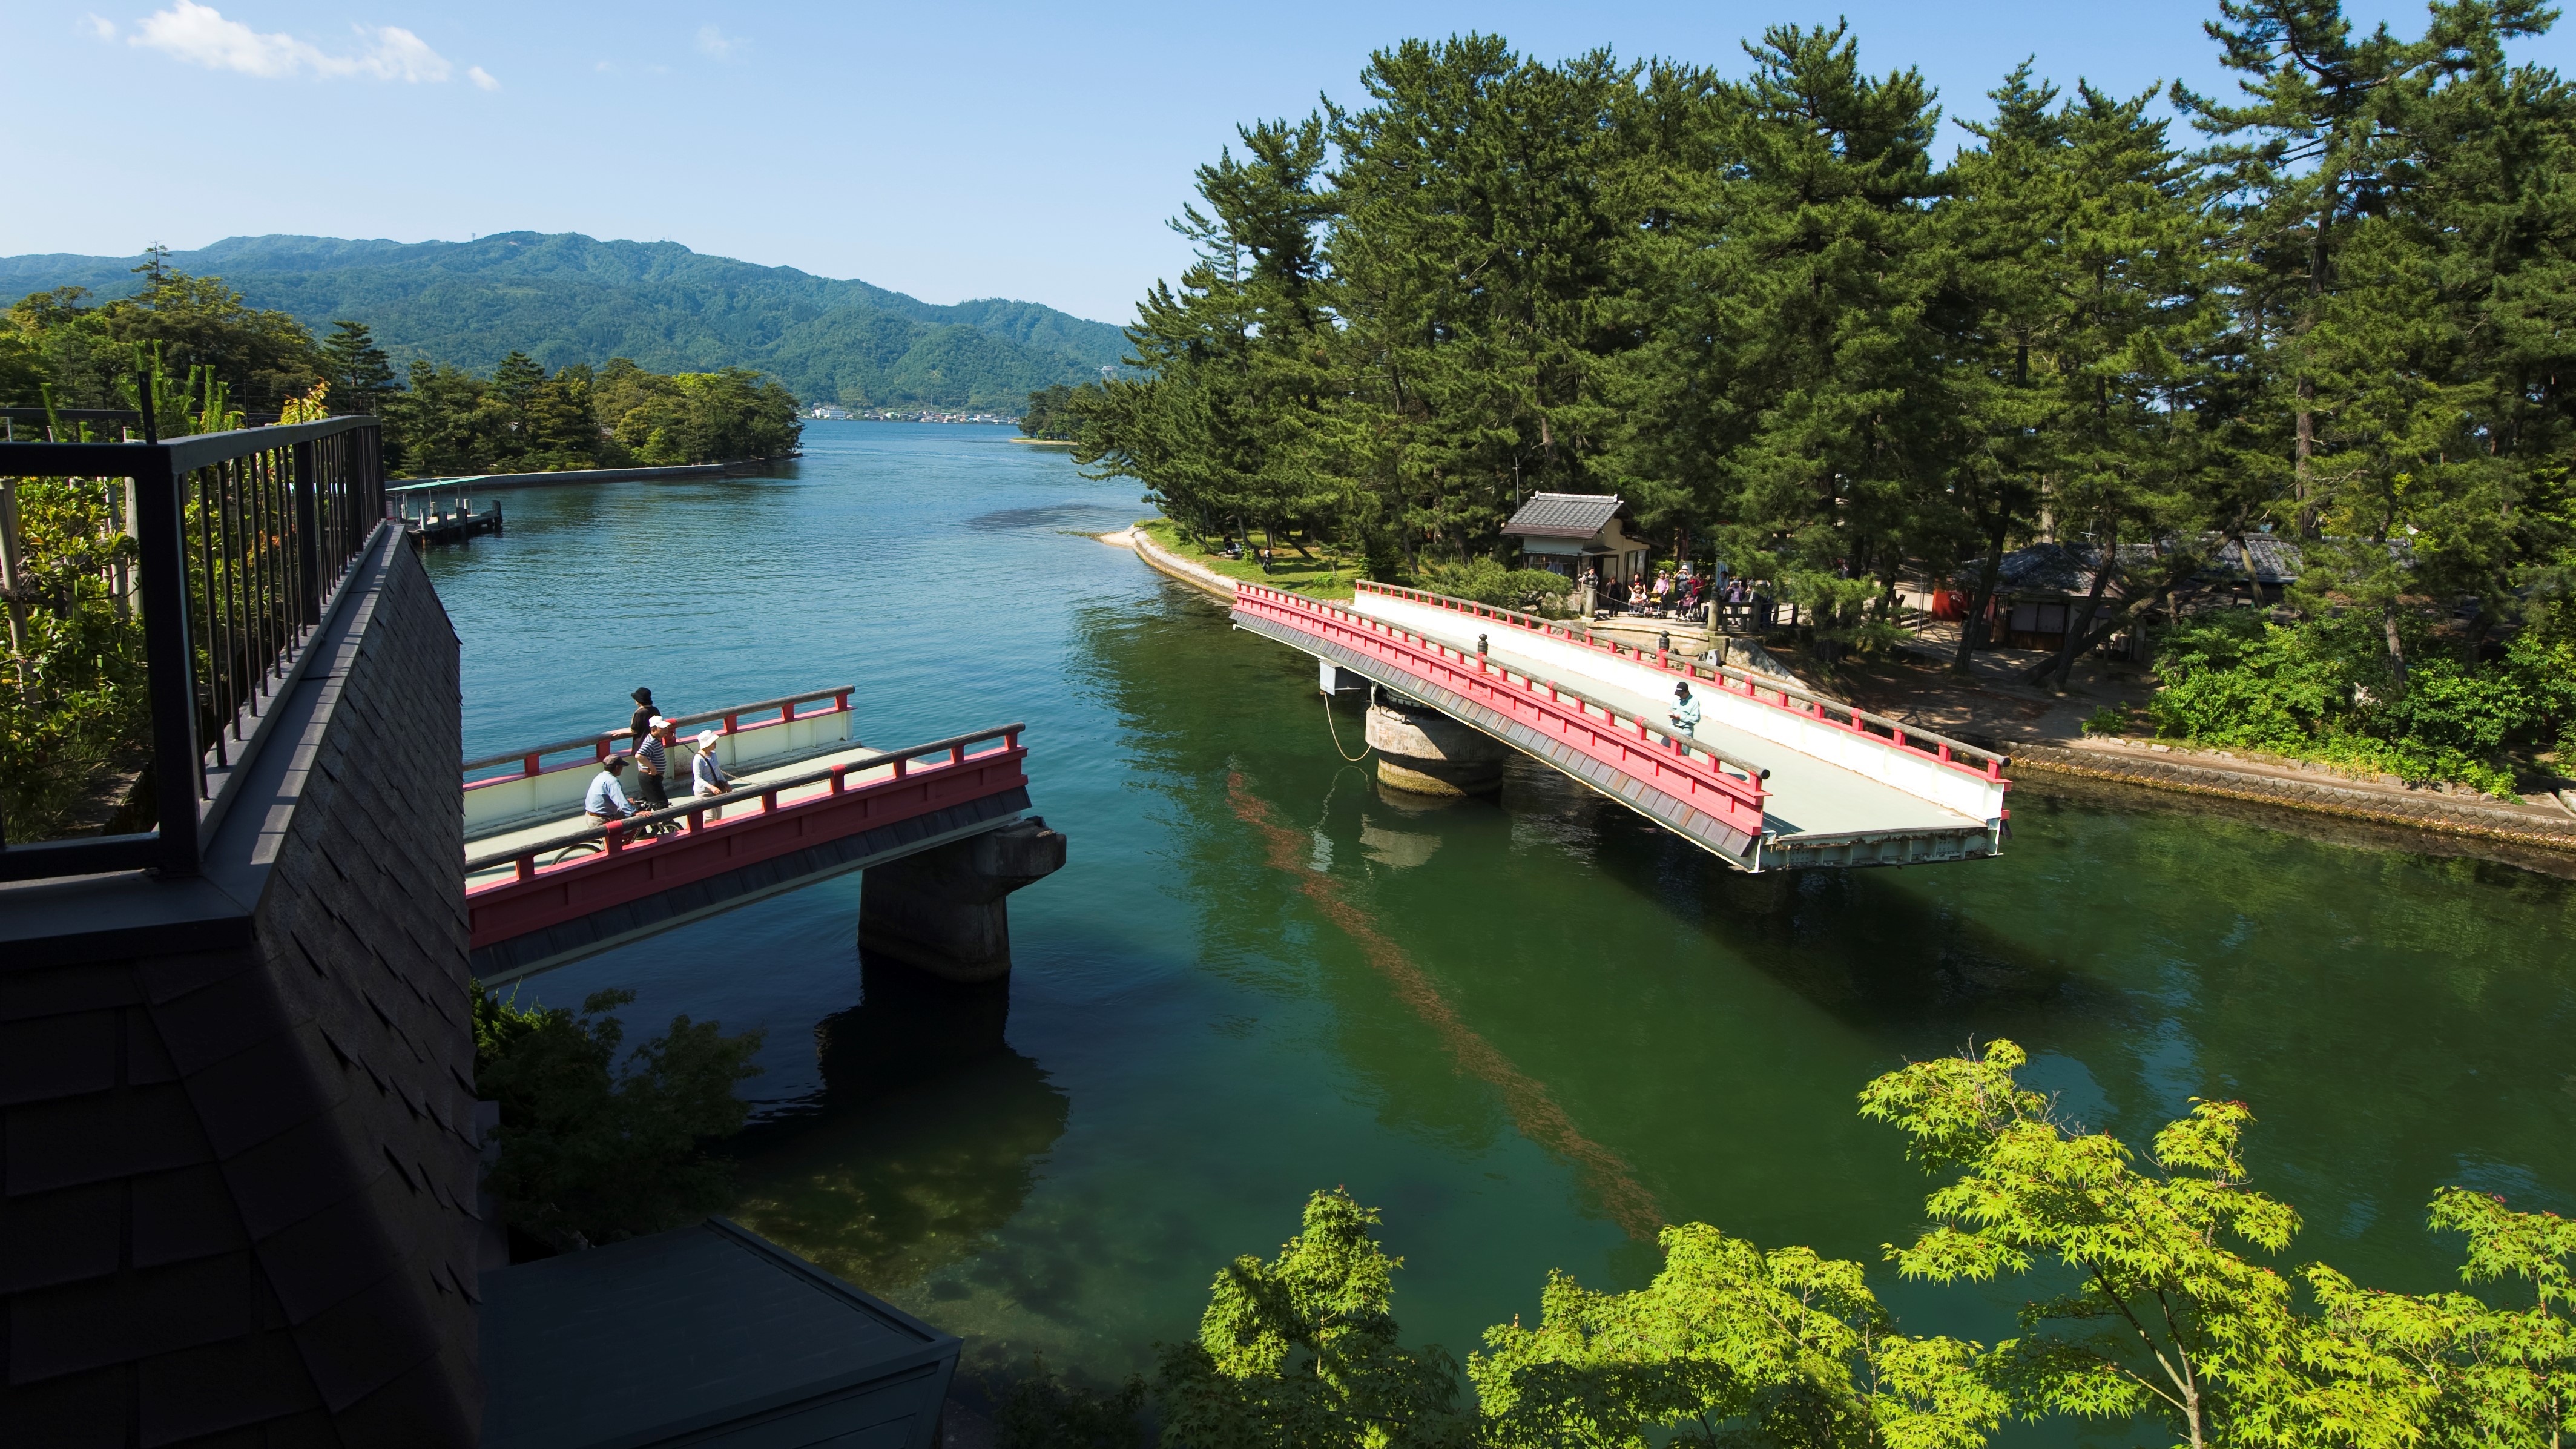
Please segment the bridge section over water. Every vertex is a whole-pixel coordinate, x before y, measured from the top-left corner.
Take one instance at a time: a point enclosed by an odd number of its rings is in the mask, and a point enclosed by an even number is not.
[[[1236,590],[1233,622],[1487,734],[1664,825],[1740,869],[1755,871],[1831,865],[1896,865],[1972,859],[1999,853],[2006,814],[2003,757],[1832,701],[1771,677],[1594,640],[1578,628],[1426,592],[1363,582],[1347,607],[1246,583]],[[1676,681],[1689,681],[1704,710],[1694,737],[1676,738],[1667,720]]]
[[[993,834],[1031,835],[1010,858],[1027,858],[1033,845],[1062,862],[1062,838],[1021,817],[1030,805],[1018,723],[890,750],[865,747],[851,733],[848,687],[676,719],[681,726],[717,725],[717,754],[735,785],[725,795],[692,798],[604,826],[585,819],[582,798],[599,762],[628,741],[623,731],[495,755],[464,764],[465,883],[475,975],[487,983],[508,981],[836,874],[882,866]],[[988,864],[981,874],[1035,878],[1051,868]],[[672,750],[673,771],[684,771],[688,746]],[[1003,887],[987,902],[996,930]]]

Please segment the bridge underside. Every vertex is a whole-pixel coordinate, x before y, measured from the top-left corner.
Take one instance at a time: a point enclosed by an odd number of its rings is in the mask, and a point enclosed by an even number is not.
[[[473,975],[487,984],[507,982],[833,876],[880,865],[1012,824],[1031,806],[1025,786],[1018,786],[831,840],[559,922],[525,934],[476,947],[471,956]]]

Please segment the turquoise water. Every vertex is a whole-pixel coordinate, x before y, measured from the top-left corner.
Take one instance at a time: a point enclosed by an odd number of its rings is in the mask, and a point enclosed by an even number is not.
[[[2176,800],[2023,782],[2002,860],[1913,870],[1743,878],[1552,775],[1515,765],[1501,800],[1427,809],[1386,798],[1334,752],[1308,658],[1229,629],[1222,610],[1088,536],[1143,514],[1131,484],[1085,480],[1060,453],[1012,445],[1003,429],[821,422],[786,477],[514,491],[507,537],[434,553],[431,568],[463,641],[469,755],[623,725],[639,682],[677,712],[850,683],[863,739],[896,744],[1025,719],[1036,810],[1071,838],[1068,868],[1016,897],[1005,1046],[990,1042],[996,1004],[916,1003],[856,958],[857,877],[816,885],[536,979],[527,990],[553,1004],[611,985],[637,990],[630,1026],[687,1015],[766,1029],[758,1127],[743,1142],[744,1220],[972,1341],[975,1358],[1123,1374],[1193,1327],[1215,1269],[1290,1236],[1307,1192],[1340,1183],[1385,1212],[1406,1336],[1466,1352],[1484,1325],[1531,1313],[1552,1266],[1604,1287],[1642,1282],[1656,1220],[1705,1219],[1735,1234],[1869,1260],[1917,1227],[1924,1183],[1852,1098],[1879,1071],[2000,1035],[2021,1041],[2067,1112],[2141,1141],[2196,1094],[2250,1102],[2256,1182],[2297,1205],[2307,1224],[2294,1250],[2393,1289],[2441,1287],[2456,1258],[2421,1226],[2431,1190],[2454,1181],[2507,1194],[2516,1205],[2576,1211],[2576,885],[2481,859],[2393,850],[2306,820],[2184,810]],[[1915,1289],[1872,1271],[1908,1328],[2000,1336],[2017,1295]]]

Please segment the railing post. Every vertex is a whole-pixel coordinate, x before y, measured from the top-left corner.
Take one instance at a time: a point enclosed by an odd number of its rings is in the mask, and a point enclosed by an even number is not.
[[[515,858],[515,878],[522,881],[534,879],[537,873],[534,853],[524,853]]]
[[[323,571],[316,492],[318,487],[317,444],[309,440],[291,446],[294,527],[296,532],[295,554],[303,621],[308,627],[319,625]]]
[[[178,485],[167,444],[133,449],[139,585],[142,603],[153,745],[153,779],[160,836],[160,871],[176,877],[197,874],[200,865],[199,802],[202,790],[202,753],[198,737],[198,704],[188,608],[184,528]]]

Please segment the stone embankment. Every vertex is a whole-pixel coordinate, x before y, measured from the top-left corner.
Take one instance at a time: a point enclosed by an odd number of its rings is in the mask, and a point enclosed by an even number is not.
[[[1162,547],[1142,528],[1135,528],[1122,535],[1114,533],[1101,536],[1104,542],[1121,543],[1131,548],[1150,566],[1182,582],[1230,603],[1235,593],[1234,581],[1200,565],[1183,558]]]
[[[2576,851],[2576,817],[2552,801],[2511,804],[2483,796],[2468,796],[2375,781],[2351,780],[2312,769],[2119,742],[2087,740],[2070,744],[2026,743],[2010,748],[2015,768],[2249,802],[2285,806],[2354,819],[2483,839]]]

